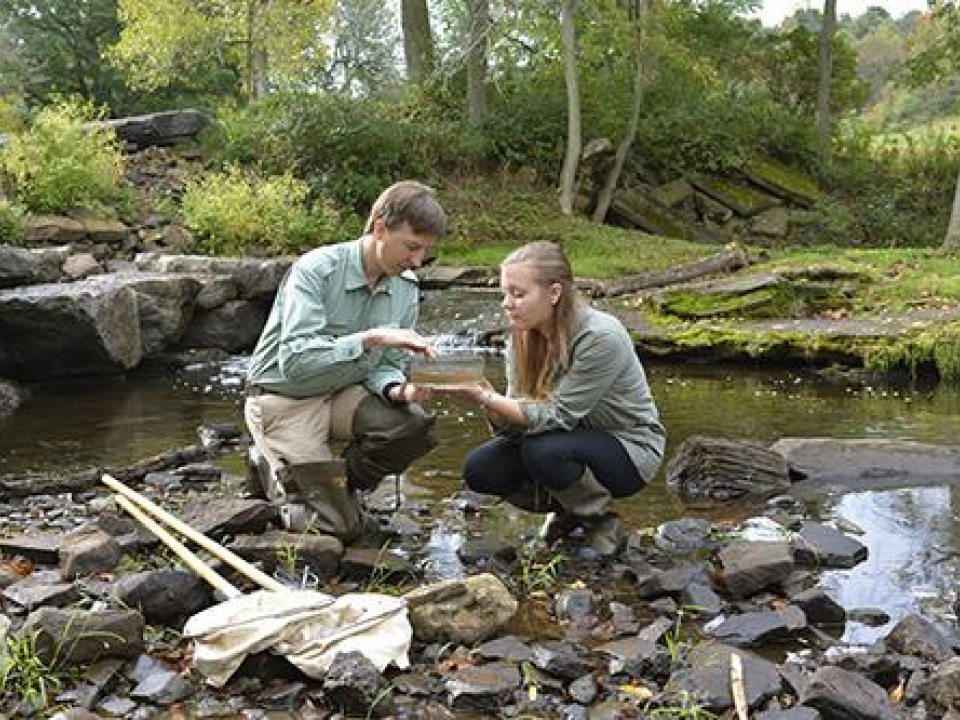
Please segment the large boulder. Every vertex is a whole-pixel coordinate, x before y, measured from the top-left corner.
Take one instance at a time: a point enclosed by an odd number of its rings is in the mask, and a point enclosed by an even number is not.
[[[105,276],[68,284],[44,284],[0,290],[0,375],[17,380],[28,380],[120,372],[136,366],[142,358],[142,344],[136,292],[125,283],[113,277]]]
[[[128,117],[104,121],[102,125],[113,129],[121,140],[138,148],[171,145],[182,139],[197,136],[211,121],[208,116],[196,109],[183,109]]]

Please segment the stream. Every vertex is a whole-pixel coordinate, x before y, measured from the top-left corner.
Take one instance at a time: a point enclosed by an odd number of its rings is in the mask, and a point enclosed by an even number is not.
[[[669,435],[668,458],[685,438],[697,434],[768,442],[784,437],[888,438],[952,445],[960,438],[960,388],[943,384],[928,388],[864,384],[795,371],[646,363],[649,379]],[[197,427],[206,422],[242,423],[242,379],[248,358],[242,355],[221,363],[188,367],[174,374],[134,373],[125,378],[34,386],[30,400],[14,415],[0,422],[0,473],[130,464],[147,456],[197,441]],[[884,635],[898,618],[915,610],[949,618],[956,574],[960,567],[960,496],[956,487],[923,487],[855,493],[821,499],[808,512],[823,519],[843,518],[864,532],[857,538],[870,548],[869,560],[850,570],[825,572],[822,582],[845,608],[876,607],[891,615],[891,622],[879,629],[848,622],[845,641],[862,644]],[[440,447],[409,470],[410,481],[426,489],[430,500],[440,501],[460,488],[459,469],[464,453],[487,437],[486,424],[472,411],[447,401],[436,401],[431,409],[439,414]],[[621,513],[631,526],[645,528],[695,512],[666,491],[663,470],[652,485],[637,496],[620,502]],[[699,513],[713,519],[740,519],[762,509],[725,507]],[[502,357],[486,355],[486,375],[497,384],[502,382]],[[242,474],[242,459],[237,456],[225,460],[227,469]]]

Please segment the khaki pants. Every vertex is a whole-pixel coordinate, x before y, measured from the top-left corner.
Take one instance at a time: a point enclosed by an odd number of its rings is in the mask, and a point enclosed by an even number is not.
[[[303,398],[294,398],[273,394],[265,394],[245,399],[245,417],[248,428],[256,446],[268,461],[274,473],[283,466],[326,461],[332,458],[330,441],[349,441],[344,453],[348,477],[355,488],[370,489],[376,486],[385,475],[402,472],[416,459],[425,454],[437,444],[433,431],[434,418],[425,414],[418,405],[394,405],[371,393],[360,384],[345,388],[330,396]]]

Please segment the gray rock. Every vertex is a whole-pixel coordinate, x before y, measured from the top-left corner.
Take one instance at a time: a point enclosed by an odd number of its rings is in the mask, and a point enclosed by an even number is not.
[[[754,217],[750,223],[750,230],[753,234],[775,238],[783,238],[789,233],[790,227],[790,213],[786,208],[780,207],[776,207],[764,211]]]
[[[497,660],[504,660],[515,663],[524,662],[529,662],[533,660],[533,651],[531,647],[516,636],[508,635],[481,644],[477,649],[477,653],[484,659]]]
[[[840,626],[846,623],[846,613],[843,607],[835,601],[821,588],[815,587],[793,595],[790,599],[791,603],[801,608],[804,612],[810,624],[816,626]]]
[[[814,673],[801,698],[802,704],[816,709],[827,720],[841,719],[848,720],[892,720],[897,716],[884,689],[875,683],[857,674],[832,666],[826,666],[819,669]]]
[[[682,518],[666,522],[657,527],[655,538],[655,545],[666,552],[683,552],[712,549],[717,545],[716,540],[712,538],[713,526],[710,522],[699,518]]]
[[[277,519],[277,509],[267,501],[248,499],[223,497],[194,502],[184,507],[181,513],[181,519],[200,533],[217,538],[227,535],[239,535],[247,533],[263,533],[269,524]]]
[[[57,251],[43,250],[33,250],[7,245],[0,245],[0,288],[7,288],[22,285],[56,282],[61,276],[61,253]]]
[[[589,672],[593,669],[585,658],[586,654],[585,648],[576,643],[569,641],[539,643],[533,646],[533,664],[538,668],[552,675],[565,680],[571,681]]]
[[[264,302],[247,300],[234,300],[212,309],[199,311],[193,319],[181,343],[186,347],[219,348],[228,352],[235,353],[252,350],[256,344],[267,318],[269,307]]]
[[[879,627],[891,621],[891,617],[884,609],[863,607],[864,608],[855,608],[848,610],[847,615],[848,621],[856,622],[871,627]]]
[[[211,310],[239,298],[239,289],[235,280],[228,277],[217,277],[205,281],[196,299],[197,307],[202,310]]]
[[[11,538],[0,538],[0,553],[6,557],[21,556],[39,564],[48,565],[56,565],[59,561],[59,551],[64,538],[63,534],[42,533],[21,535]]]
[[[794,568],[793,554],[788,544],[781,542],[734,542],[722,549],[717,556],[720,566],[720,580],[726,593],[736,599],[745,598],[771,585],[777,584],[790,575]]]
[[[960,701],[960,658],[954,657],[934,668],[923,688],[923,699],[936,710],[935,717],[950,708],[956,707]]]
[[[802,492],[807,486],[814,490],[817,486],[839,485],[852,491],[930,485],[952,485],[960,475],[960,449],[909,441],[868,439],[798,438],[784,438],[774,443],[771,448],[782,455],[791,467],[805,474],[807,479],[793,488],[793,492]]]
[[[122,556],[120,545],[114,537],[96,528],[88,528],[66,535],[59,551],[59,558],[62,578],[66,581],[74,580],[94,573],[112,570],[120,560]]]
[[[134,289],[137,295],[142,351],[143,357],[157,357],[166,349],[179,343],[193,320],[195,300],[200,290],[200,282],[194,278],[178,275],[168,276],[142,277],[136,276],[129,281],[129,285]]]
[[[406,594],[410,618],[416,638],[423,641],[446,640],[471,644],[493,637],[515,615],[518,604],[500,580],[491,574],[481,574],[458,580],[444,581],[416,589]]]
[[[680,605],[696,616],[710,618],[720,614],[724,611],[724,602],[710,586],[694,581],[682,590],[680,596]]]
[[[465,666],[444,681],[450,705],[454,711],[467,711],[495,713],[504,705],[509,704],[520,684],[520,672],[515,666],[504,663],[492,663],[480,666]]]
[[[209,606],[213,600],[209,586],[194,574],[182,570],[164,569],[127,574],[118,578],[112,590],[113,594],[124,606],[139,610],[148,624],[158,624],[168,626],[180,626],[186,618]]]
[[[61,582],[59,572],[36,572],[6,588],[3,593],[4,597],[29,610],[46,606],[64,606],[72,603],[79,599],[79,591],[74,582]]]
[[[576,622],[589,618],[595,614],[595,599],[592,591],[587,588],[564,588],[555,599],[555,612],[558,620],[570,620]]]
[[[240,535],[228,547],[246,560],[261,563],[271,571],[280,566],[289,573],[292,569],[295,573],[307,569],[320,578],[329,578],[337,573],[344,550],[342,542],[333,536],[293,533],[282,531],[269,531],[259,535]],[[284,566],[291,563],[293,568]]]
[[[824,524],[812,521],[804,521],[795,540],[791,543],[796,560],[798,564],[816,568],[851,568],[866,559],[868,554],[868,548],[858,541]]]
[[[747,648],[757,647],[765,643],[781,641],[790,636],[791,629],[786,619],[778,613],[771,611],[756,611],[733,616],[716,623],[712,623],[705,628],[705,632],[719,641],[736,647]]]
[[[582,705],[588,705],[592,704],[599,694],[599,686],[596,680],[592,674],[587,674],[571,682],[568,688],[568,692],[572,700]]]
[[[65,261],[62,268],[64,274],[71,280],[76,280],[88,277],[102,272],[102,267],[95,257],[90,253],[79,253],[70,255]]]
[[[943,662],[954,657],[956,653],[951,642],[935,624],[916,614],[909,614],[901,619],[885,638],[885,646],[895,652],[918,657],[937,663]]]
[[[182,139],[196,136],[211,123],[211,118],[199,110],[193,109],[181,109],[101,121],[97,124],[113,130],[119,139],[138,148],[171,145]]]
[[[671,658],[666,648],[658,642],[660,638],[670,627],[671,623],[661,618],[633,637],[618,640],[598,646],[597,652],[609,657],[608,669],[611,675],[624,673],[633,678],[644,678],[664,676],[668,673]]]
[[[0,290],[0,335],[6,340],[0,347],[0,374],[16,379],[29,380],[96,374],[116,373],[133,367],[141,361],[142,349],[136,293],[129,286],[108,275],[73,283],[37,285]]]
[[[191,695],[193,691],[191,684],[184,679],[172,666],[157,666],[133,688],[130,694],[131,698],[163,706],[167,706],[180,701]]]
[[[820,714],[815,708],[800,706],[784,710],[771,710],[758,713],[754,716],[754,720],[820,720]]]
[[[323,678],[323,690],[325,695],[333,705],[348,715],[361,715],[378,717],[391,713],[392,703],[386,680],[373,663],[359,651],[337,654]]]
[[[143,649],[143,632],[145,625],[143,618],[138,612],[131,610],[88,611],[77,608],[53,608],[45,607],[30,613],[23,627],[23,632],[37,632],[37,654],[47,662],[70,663],[83,663],[111,657],[130,658],[138,656]]]
[[[730,657],[734,652],[741,657],[747,701],[750,708],[756,708],[781,693],[782,681],[778,669],[773,663],[749,651],[736,649],[721,644],[705,642],[695,646],[688,658],[691,667],[674,672],[663,690],[669,698],[685,693],[699,701],[705,709],[715,713],[720,713],[733,707],[733,700],[730,688]]]

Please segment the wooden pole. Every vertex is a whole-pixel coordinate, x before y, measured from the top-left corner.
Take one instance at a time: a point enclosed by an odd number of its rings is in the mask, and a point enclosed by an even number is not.
[[[148,513],[219,558],[256,584],[265,589],[280,592],[287,589],[280,582],[266,574],[239,556],[183,522],[143,496],[108,474],[104,474],[101,481],[113,490],[131,501]]]
[[[188,565],[187,566],[228,598],[236,597],[242,594],[239,590],[208,566],[188,548],[131,502],[128,498],[118,494],[113,497],[117,503],[150,531]]]

